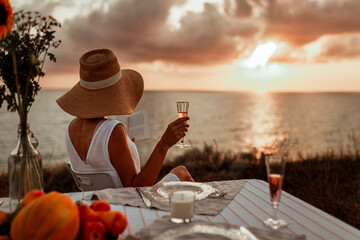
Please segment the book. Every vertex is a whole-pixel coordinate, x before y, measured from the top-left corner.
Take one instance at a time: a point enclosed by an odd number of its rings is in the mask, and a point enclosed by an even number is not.
[[[133,140],[133,142],[138,142],[150,139],[149,120],[148,112],[146,110],[142,110],[140,111],[134,112],[133,114],[129,115],[115,115],[109,116],[109,118],[117,120],[123,123],[124,126],[127,134],[129,138]]]

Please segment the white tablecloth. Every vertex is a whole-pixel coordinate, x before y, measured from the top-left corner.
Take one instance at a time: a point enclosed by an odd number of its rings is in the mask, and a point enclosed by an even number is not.
[[[360,231],[348,224],[342,221],[283,191],[278,216],[286,221],[288,225],[286,228],[279,231],[296,235],[305,234],[307,239],[322,239],[326,240],[339,239],[360,239]],[[247,227],[254,227],[267,230],[262,221],[272,216],[272,207],[269,200],[268,187],[268,183],[261,180],[252,179],[247,181],[244,187],[223,211],[216,216],[196,215],[195,218],[211,222],[226,222]],[[132,234],[149,225],[162,216],[169,215],[169,212],[152,209],[126,206],[112,205],[112,209],[119,211],[125,214],[128,220],[129,225],[123,234],[125,235]],[[65,194],[75,201],[80,199],[92,192],[78,192],[74,193],[67,193]],[[91,201],[83,201],[88,205]]]

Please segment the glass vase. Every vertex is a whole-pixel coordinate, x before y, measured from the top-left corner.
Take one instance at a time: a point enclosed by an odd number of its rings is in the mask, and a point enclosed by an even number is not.
[[[42,156],[36,148],[37,144],[33,144],[31,140],[31,135],[32,133],[29,128],[29,124],[19,124],[18,133],[18,140],[17,144],[15,148],[11,153],[8,159],[9,190],[10,210],[11,212],[15,211],[17,206],[21,201],[24,196],[31,190],[36,189],[43,190],[42,162]]]

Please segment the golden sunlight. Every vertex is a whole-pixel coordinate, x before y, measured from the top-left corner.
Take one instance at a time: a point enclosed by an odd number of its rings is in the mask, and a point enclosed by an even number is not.
[[[274,54],[278,47],[276,43],[271,41],[264,44],[259,44],[249,58],[244,61],[242,65],[245,67],[250,69],[254,69],[260,67],[265,67],[268,62],[268,61],[273,54]]]

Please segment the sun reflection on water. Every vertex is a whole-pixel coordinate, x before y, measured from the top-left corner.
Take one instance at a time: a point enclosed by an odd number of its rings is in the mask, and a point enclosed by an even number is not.
[[[245,138],[245,141],[247,145],[255,147],[260,150],[264,150],[264,148],[270,146],[274,141],[278,139],[276,128],[279,122],[276,112],[276,107],[273,100],[271,94],[264,92],[254,94],[255,99],[253,108],[249,118],[251,122],[251,128],[249,129],[250,135]]]

